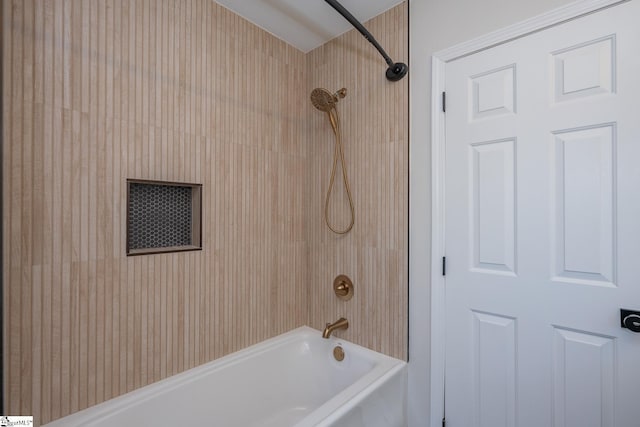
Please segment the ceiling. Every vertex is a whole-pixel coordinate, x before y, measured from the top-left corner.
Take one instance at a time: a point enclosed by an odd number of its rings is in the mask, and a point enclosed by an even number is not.
[[[215,0],[216,2],[229,9],[272,34],[306,53],[353,28],[344,18],[323,0]],[[360,22],[364,22],[390,9],[405,0],[343,0],[339,2],[356,17]]]

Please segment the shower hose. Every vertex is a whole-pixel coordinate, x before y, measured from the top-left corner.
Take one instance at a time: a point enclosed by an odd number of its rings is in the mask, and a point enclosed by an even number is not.
[[[347,171],[344,157],[344,153],[340,129],[339,117],[335,107],[330,109],[327,113],[329,117],[336,140],[335,142],[334,157],[329,186],[326,194],[324,210],[325,221],[329,229],[336,234],[347,234],[352,228],[355,221],[355,213],[353,201],[347,175]],[[343,180],[347,194],[351,213],[351,219],[349,224],[344,230],[338,230],[331,225],[329,218],[329,203],[334,183],[338,159],[340,158]]]

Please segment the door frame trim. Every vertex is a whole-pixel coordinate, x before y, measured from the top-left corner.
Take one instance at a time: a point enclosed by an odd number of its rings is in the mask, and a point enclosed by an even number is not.
[[[445,90],[446,72],[446,63],[503,44],[569,21],[632,0],[580,0],[529,19],[437,52],[432,56],[431,129],[432,184],[431,229],[431,301],[430,390],[430,404],[429,427],[441,427],[444,414],[445,386],[446,306],[445,279],[439,267],[445,254],[445,115],[442,110],[442,94]],[[426,314],[412,319],[422,325],[429,321]],[[428,218],[428,212],[410,212],[418,217]],[[420,329],[418,324],[410,325],[410,330],[415,331]]]

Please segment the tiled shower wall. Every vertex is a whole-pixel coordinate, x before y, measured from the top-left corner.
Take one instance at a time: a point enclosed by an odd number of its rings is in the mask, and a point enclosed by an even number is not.
[[[3,92],[3,251],[5,413],[35,415],[39,425],[305,324],[319,328],[345,314],[352,327],[339,335],[397,357],[406,358],[407,276],[407,79],[393,85],[384,79],[384,64],[371,46],[353,31],[305,55],[209,0],[9,0],[2,2]],[[196,252],[125,257],[126,178],[203,183],[203,250]],[[311,108],[308,95],[314,86],[350,90],[340,105],[349,174],[356,202],[356,227],[346,238],[329,235],[320,217],[330,169],[333,142],[326,116]],[[366,24],[394,58],[407,60],[407,14],[404,3]],[[348,303],[337,301],[330,284],[337,273],[350,274],[356,283],[356,296]],[[339,224],[345,218],[344,193],[337,181],[333,204]]]
[[[349,329],[339,336],[404,360],[407,356],[408,324],[408,87],[409,75],[399,82],[388,82],[385,77],[386,65],[375,49],[357,31],[351,31],[308,53],[307,58],[309,85],[307,98],[313,87],[324,87],[333,93],[344,86],[348,94],[337,106],[340,115],[347,170],[355,205],[355,225],[348,234],[341,236],[331,233],[324,223],[323,210],[333,159],[334,137],[326,114],[313,109],[309,113],[309,168],[307,173],[306,212],[307,239],[310,247],[308,279],[309,283],[309,325],[322,330],[325,323],[344,315],[350,322]],[[408,62],[408,28],[407,3],[405,2],[367,22],[366,26],[395,61]],[[339,167],[331,199],[330,219],[340,230],[349,224],[350,211]],[[347,274],[355,283],[355,297],[347,302],[337,299],[332,290],[333,279],[339,274]]]
[[[3,219],[4,247],[5,394],[7,414],[34,414],[39,422],[47,422],[307,323],[305,273],[306,251],[303,200],[307,100],[299,95],[306,90],[305,55],[209,0],[178,1],[134,0],[17,0],[3,1],[4,75]],[[126,177],[203,183],[203,252],[125,257]]]

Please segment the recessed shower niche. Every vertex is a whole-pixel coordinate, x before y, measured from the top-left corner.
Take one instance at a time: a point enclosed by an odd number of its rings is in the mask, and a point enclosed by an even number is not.
[[[201,250],[201,184],[182,183],[128,179],[127,184],[127,255],[139,255],[157,253]]]

